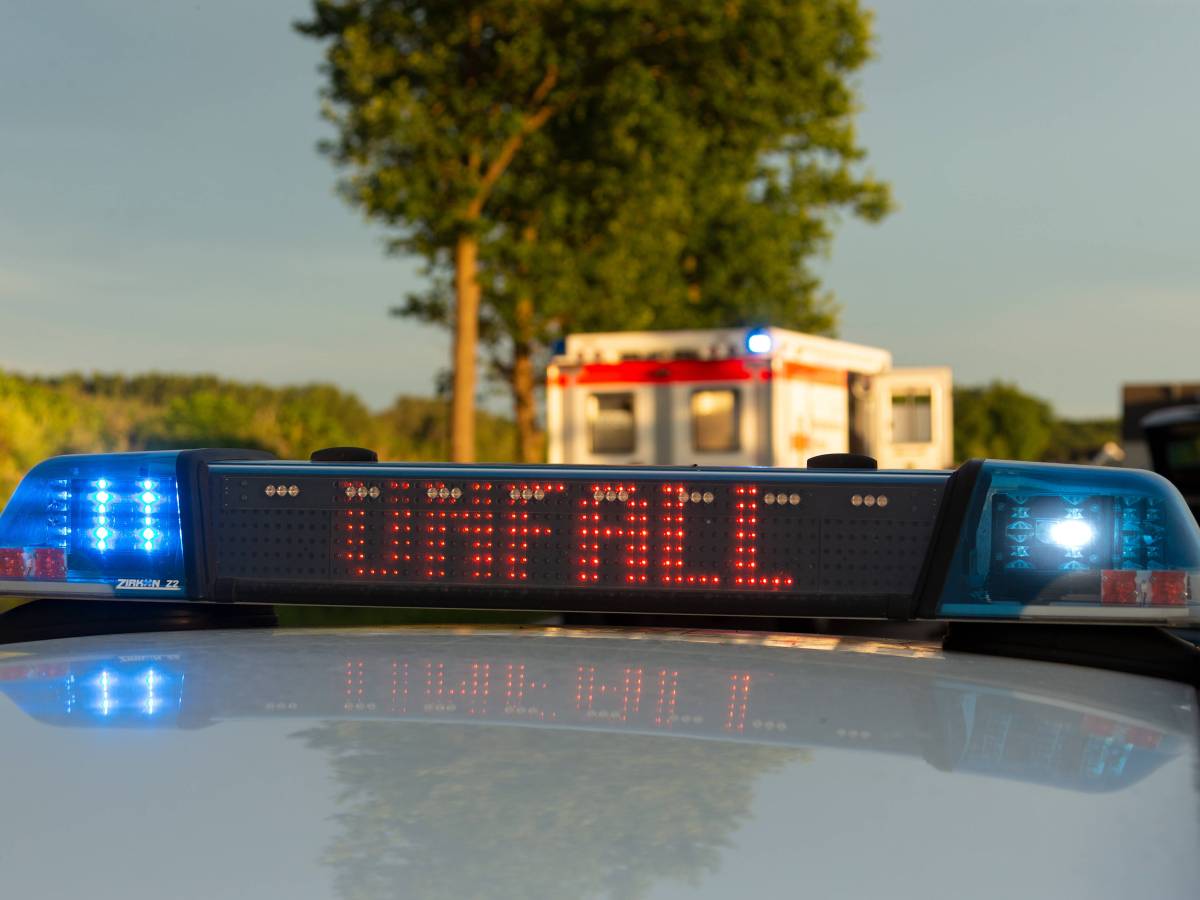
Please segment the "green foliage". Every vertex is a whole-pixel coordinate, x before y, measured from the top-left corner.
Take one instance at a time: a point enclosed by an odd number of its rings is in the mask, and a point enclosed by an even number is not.
[[[484,243],[485,300],[504,325],[506,308],[524,295],[533,298],[542,328],[555,334],[570,330],[720,326],[760,322],[824,332],[834,327],[833,311],[805,262],[828,248],[836,212],[843,209],[875,221],[891,207],[886,186],[854,170],[863,156],[852,127],[855,104],[850,77],[870,56],[869,18],[854,2],[730,3],[702,2],[640,5],[645,24],[629,32],[627,46],[605,50],[621,60],[568,115],[550,119],[497,191],[494,211],[498,224]],[[651,48],[637,35],[655,35]]]
[[[1100,420],[1056,420],[1049,445],[1043,455],[1044,461],[1063,462],[1089,462],[1105,444],[1112,443],[1120,444],[1120,422],[1115,419],[1102,419]]]
[[[449,428],[449,407],[445,402],[426,398],[400,396],[393,405],[375,417],[375,428],[381,431],[393,459],[402,460],[446,459]],[[515,432],[511,420],[491,415],[480,415],[477,422],[478,434],[478,459],[483,462],[503,462],[517,459]]]
[[[1014,385],[1002,382],[995,382],[983,387],[959,387],[954,390],[955,454],[958,460],[976,457],[986,457],[1017,460],[1038,460],[1049,445],[1054,423],[1053,409],[1046,402],[1022,392]]]
[[[105,375],[35,378],[0,372],[0,506],[26,471],[43,459],[57,454],[197,447],[234,447],[266,449],[282,458],[302,459],[318,447],[356,444],[376,449],[383,459],[434,460],[446,457],[447,407],[443,401],[401,396],[384,412],[371,413],[357,397],[327,385],[276,388],[220,380],[210,376],[178,376],[155,374],[130,377]],[[484,460],[505,461],[515,458],[515,436],[511,422],[485,414],[479,421]]]
[[[410,0],[313,0],[311,19],[295,24],[299,33],[326,42],[324,114],[337,128],[337,137],[322,148],[348,174],[341,186],[345,197],[369,216],[400,227],[399,246],[435,260],[465,232],[485,230],[487,197],[524,141],[587,84],[587,67],[595,64],[588,45],[603,40],[601,17],[548,0],[486,0],[469,4],[417,2]]]
[[[1106,442],[1119,440],[1119,428],[1116,420],[1095,420],[1075,421],[1058,418],[1048,402],[1019,390],[1014,384],[993,382],[983,387],[956,387],[954,393],[954,443],[956,459],[960,461],[973,457],[1058,462],[1087,462]]]

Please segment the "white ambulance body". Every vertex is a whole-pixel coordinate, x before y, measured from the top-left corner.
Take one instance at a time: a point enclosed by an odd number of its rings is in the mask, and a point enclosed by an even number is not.
[[[714,465],[756,465],[802,467],[812,455],[856,451],[877,458],[881,469],[943,469],[953,464],[952,387],[949,368],[893,369],[891,355],[885,350],[774,328],[576,334],[568,337],[548,369],[547,418],[550,462],[575,464]]]

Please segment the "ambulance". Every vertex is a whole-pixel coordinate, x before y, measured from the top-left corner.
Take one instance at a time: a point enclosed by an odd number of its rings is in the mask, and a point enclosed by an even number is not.
[[[547,415],[549,462],[570,464],[709,465],[803,467],[810,457],[831,453],[856,453],[872,456],[884,469],[942,469],[953,464],[953,407],[951,370],[945,367],[895,368],[887,350],[782,329],[767,328],[573,334],[561,343],[548,368]]]

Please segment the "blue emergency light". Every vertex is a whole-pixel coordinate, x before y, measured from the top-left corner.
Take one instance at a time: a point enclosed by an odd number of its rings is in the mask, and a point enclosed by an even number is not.
[[[766,354],[771,352],[774,342],[771,334],[769,330],[761,328],[756,328],[747,333],[746,340],[746,348],[749,353],[756,354]]]
[[[22,582],[33,584],[49,582],[53,593],[89,593],[95,586],[114,584],[113,574],[119,572],[126,583],[171,584],[170,593],[186,592],[176,452],[59,457],[41,463],[23,480],[0,517],[0,582],[5,590],[21,592]]]
[[[1200,621],[1200,531],[1177,490],[1158,475],[1143,471],[973,460],[953,472],[898,472],[824,468],[778,469],[424,465],[355,461],[285,462],[247,451],[206,450],[57,457],[40,464],[24,479],[0,517],[0,593],[44,596],[621,612],[919,619],[1022,619],[1182,624]]]

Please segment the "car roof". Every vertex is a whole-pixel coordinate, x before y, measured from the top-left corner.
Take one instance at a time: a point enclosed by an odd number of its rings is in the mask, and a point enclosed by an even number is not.
[[[1200,876],[1196,693],[1179,683],[1077,667],[947,652],[930,643],[809,635],[667,630],[455,628],[206,631],[79,638],[5,646],[0,657],[0,726],[10,778],[9,812],[0,822],[5,884],[14,894],[104,893],[124,896],[387,896],[764,895],[804,888],[817,895],[1126,897],[1137,890],[1182,897]]]

